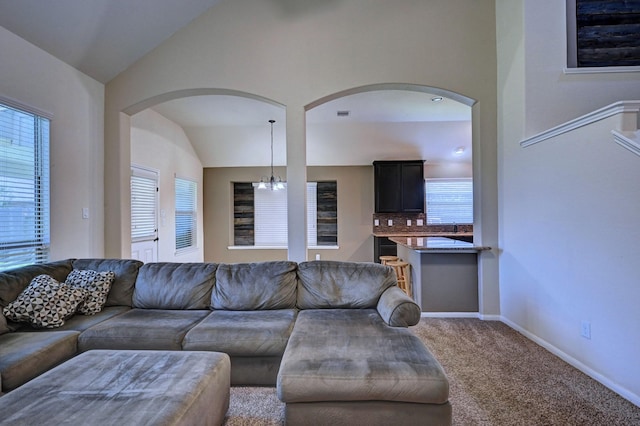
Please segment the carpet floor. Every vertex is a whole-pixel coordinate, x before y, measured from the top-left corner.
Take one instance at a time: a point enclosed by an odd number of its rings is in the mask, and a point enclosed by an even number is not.
[[[472,319],[455,319],[423,318],[412,330],[427,346],[445,369],[450,382],[450,400],[453,410],[453,426],[547,425],[640,426],[640,408],[623,398],[501,322]],[[232,387],[231,402],[225,426],[283,425],[284,405],[278,399],[274,388]]]

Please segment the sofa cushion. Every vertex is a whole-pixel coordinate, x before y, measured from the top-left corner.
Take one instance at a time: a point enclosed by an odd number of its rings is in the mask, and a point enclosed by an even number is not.
[[[142,266],[139,271],[135,286],[133,297],[133,307],[137,308],[158,309],[208,309],[210,301],[212,289],[214,285],[217,265],[213,263],[150,263]]]
[[[311,261],[298,264],[299,285],[298,289],[297,304],[300,309],[337,308],[375,308],[382,293],[388,288],[396,284],[396,279],[393,270],[389,267],[374,263],[365,263],[330,261]]]
[[[85,298],[78,307],[78,312],[84,315],[94,315],[100,312],[106,303],[107,297],[115,277],[115,273],[111,271],[101,272],[90,270],[83,270],[73,269],[67,277],[65,283],[72,287],[76,287],[87,290],[87,294]]]
[[[115,306],[111,307],[106,307],[101,311],[94,315],[87,315],[77,314],[67,319],[63,326],[55,329],[56,331],[60,330],[73,331],[83,331],[103,321],[127,311],[131,309],[131,308],[124,306]],[[9,323],[10,327],[15,331],[24,332],[47,332],[52,331],[49,329],[35,328],[26,323]],[[19,327],[14,326],[19,325]]]
[[[16,299],[21,292],[28,286],[32,279],[39,275],[49,275],[58,281],[63,282],[72,269],[72,260],[59,261],[42,264],[35,264],[17,268],[0,273],[0,306],[4,307],[9,303]]]
[[[74,356],[77,352],[77,339],[80,332],[74,331],[48,331],[40,333],[22,332],[8,333],[0,336],[0,374],[2,378],[2,391],[8,391],[14,389],[58,364]]]
[[[211,299],[211,305],[212,309],[241,310],[287,309],[295,307],[297,286],[296,273],[297,263],[289,261],[272,261],[268,262],[243,263],[235,264],[220,264],[216,273],[216,282]]]
[[[281,364],[277,384],[278,397],[285,403],[335,401],[391,401],[430,404],[445,404],[448,400],[449,386],[444,370],[418,337],[406,328],[391,327],[385,324],[375,309],[323,309],[300,311]]]
[[[62,326],[67,318],[73,315],[79,305],[85,298],[88,292],[84,289],[72,287],[66,284],[62,283],[47,275],[41,275],[34,278],[27,288],[12,302],[3,309],[3,313],[13,321],[28,322],[33,326],[39,328],[54,328]]]
[[[111,287],[105,306],[132,306],[132,299],[134,286],[139,268],[144,264],[141,261],[129,259],[77,259],[72,262],[73,269],[88,270],[92,270],[102,272],[113,271],[115,275],[114,281]]]
[[[128,349],[151,350],[181,350],[184,336],[191,328],[209,314],[210,310],[169,310],[147,309],[132,309],[100,323],[82,332],[78,340],[78,347],[81,352],[93,349]]]
[[[223,352],[233,356],[247,357],[252,356],[282,356],[288,341],[296,316],[296,310],[292,309],[284,310],[238,311],[214,311],[186,334],[183,343],[183,350],[202,350]]]

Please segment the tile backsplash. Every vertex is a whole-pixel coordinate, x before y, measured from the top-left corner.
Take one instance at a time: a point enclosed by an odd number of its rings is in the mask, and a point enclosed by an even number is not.
[[[454,233],[457,226],[457,233],[469,233],[473,232],[473,224],[461,224],[457,225],[451,224],[426,225],[426,214],[422,213],[374,213],[372,222],[373,228],[373,232],[379,234],[388,234],[425,233]]]

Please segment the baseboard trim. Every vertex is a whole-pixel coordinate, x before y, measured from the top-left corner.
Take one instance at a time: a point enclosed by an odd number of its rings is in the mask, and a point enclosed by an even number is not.
[[[526,337],[547,350],[569,364],[613,391],[637,406],[640,406],[640,396],[617,384],[601,374],[595,371],[578,360],[567,354],[553,345],[537,336],[524,329],[515,323],[504,317],[500,316],[500,321],[522,334]]]
[[[475,312],[422,312],[421,315],[422,318],[476,318],[481,319],[479,313]]]

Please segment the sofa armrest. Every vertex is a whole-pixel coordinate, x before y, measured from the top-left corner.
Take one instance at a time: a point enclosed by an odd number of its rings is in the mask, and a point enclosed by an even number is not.
[[[385,322],[394,327],[406,327],[415,325],[419,322],[421,315],[421,308],[397,286],[393,286],[385,290],[378,301],[377,308],[378,312]]]

